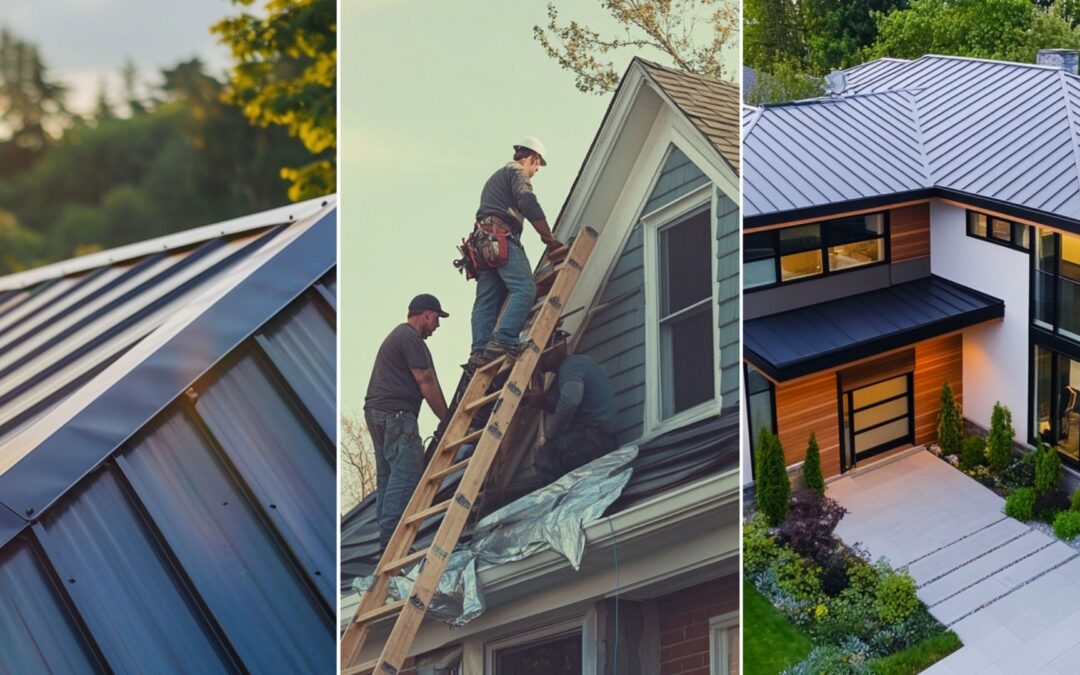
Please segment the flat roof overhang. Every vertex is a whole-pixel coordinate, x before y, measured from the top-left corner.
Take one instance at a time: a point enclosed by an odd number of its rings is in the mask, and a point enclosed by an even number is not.
[[[775,381],[780,382],[839,366],[1004,316],[1004,301],[940,277],[930,276],[913,281],[755,319],[744,323],[744,356],[749,363]]]

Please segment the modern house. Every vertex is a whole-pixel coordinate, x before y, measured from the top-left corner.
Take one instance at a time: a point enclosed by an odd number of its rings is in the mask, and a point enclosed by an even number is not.
[[[744,110],[744,345],[747,433],[742,440],[747,467],[757,431],[764,427],[778,433],[790,467],[800,464],[810,432],[817,434],[825,477],[841,474],[905,448],[935,440],[942,383],[950,382],[968,422],[986,429],[995,401],[1010,408],[1019,443],[1033,444],[1038,437],[1059,450],[1066,466],[1080,470],[1080,87],[1076,52],[1045,50],[1034,64],[929,55],[915,60],[881,59],[849,69],[828,97]]]
[[[0,671],[13,673],[332,672],[336,668],[335,509],[336,367],[336,199],[324,198],[0,277]]]
[[[601,518],[584,523],[585,551],[578,571],[562,556],[546,549],[513,562],[479,565],[477,573],[487,607],[483,614],[459,627],[426,619],[413,644],[416,670],[423,673],[692,673],[737,672],[738,549],[739,543],[738,388],[738,87],[635,59],[618,88],[559,217],[555,232],[564,242],[585,225],[600,231],[599,240],[564,311],[563,328],[571,333],[575,351],[593,356],[615,384],[619,442],[638,449],[629,481]],[[352,580],[371,573],[379,555],[372,496],[343,517],[342,620],[348,621],[359,598]],[[513,490],[531,470],[537,420],[534,413],[520,411],[500,450],[485,495],[504,494],[503,503],[520,495]],[[377,624],[359,662],[374,658],[382,644]],[[422,529],[417,546],[433,535],[434,525]]]

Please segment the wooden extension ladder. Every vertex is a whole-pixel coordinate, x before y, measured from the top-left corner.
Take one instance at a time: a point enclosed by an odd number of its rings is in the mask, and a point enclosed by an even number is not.
[[[518,409],[544,348],[558,323],[568,299],[595,244],[597,231],[585,227],[570,245],[547,254],[549,267],[537,273],[538,298],[525,325],[530,327],[522,353],[509,365],[503,356],[477,369],[471,377],[413,494],[375,570],[374,582],[364,594],[343,636],[341,646],[341,672],[355,674],[375,671],[375,675],[394,675],[400,671],[450,556],[459,540],[503,438]],[[363,664],[355,664],[374,623],[396,616],[394,624],[377,660]],[[407,598],[386,604],[390,577],[420,561],[424,562]],[[431,545],[418,551],[411,550],[423,522],[441,513],[443,518]],[[465,469],[453,497],[439,503],[432,504],[445,477]],[[470,432],[477,414],[490,406],[492,410],[483,428]],[[475,451],[462,461],[455,461],[460,446],[476,443]],[[504,383],[487,392],[498,376],[510,370]]]

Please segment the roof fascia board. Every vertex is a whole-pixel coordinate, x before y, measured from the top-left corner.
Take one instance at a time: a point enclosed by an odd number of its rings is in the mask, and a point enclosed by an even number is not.
[[[675,143],[702,172],[729,197],[738,203],[739,178],[728,163],[712,145],[704,135],[682,112],[661,89],[661,97],[667,99],[674,110],[678,113],[672,116],[673,133],[677,135]],[[654,85],[655,90],[661,88]]]
[[[305,219],[331,204],[336,204],[336,195],[330,195],[261,212],[195,228],[136,243],[98,252],[43,266],[22,272],[0,277],[0,291],[26,288],[42,282],[154,254],[195,245],[214,238],[239,234],[253,230]]]
[[[861,199],[823,204],[807,208],[773,212],[756,215],[745,215],[743,219],[743,231],[760,229],[776,225],[783,225],[822,219],[831,216],[862,211],[870,211],[893,205],[898,202],[924,201],[936,196],[933,188],[921,188],[916,190],[873,196]]]
[[[153,334],[135,349],[140,353],[127,355],[111,367],[127,369],[46,436],[0,476],[0,503],[28,522],[37,518],[205,373],[332,268],[336,262],[336,210],[328,207],[312,224],[242,277],[239,270],[226,280],[233,285],[221,295],[205,299],[212,304],[204,308],[196,301],[190,309],[194,316],[177,316],[175,320],[185,322],[177,331],[158,330],[166,336],[159,345]],[[0,523],[0,547],[19,532]],[[37,424],[56,424],[51,414]]]
[[[445,624],[425,621],[410,653],[424,653],[456,641],[494,629],[501,629],[513,621],[547,612],[557,612],[577,603],[611,595],[618,589],[621,595],[729,561],[737,566],[740,532],[737,510],[727,521],[718,522],[720,510],[737,507],[742,498],[737,468],[670,492],[614,515],[596,520],[586,526],[586,558],[581,571],[575,573],[565,558],[551,551],[544,551],[517,562],[480,568],[478,575],[486,596],[492,596],[511,587],[543,584],[546,577],[569,575],[569,583],[561,582],[551,587],[551,592],[531,593],[526,597],[492,607],[473,622],[451,629]],[[587,573],[585,565],[586,560],[611,560],[616,542],[621,552],[636,542],[647,541],[661,532],[678,533],[682,525],[696,518],[703,519],[720,532],[716,536],[691,538],[680,543],[682,547],[648,547],[649,553],[634,559],[620,559],[620,576],[617,586],[612,563]],[[342,616],[351,616],[350,608],[358,602],[358,594],[353,593],[342,601]]]

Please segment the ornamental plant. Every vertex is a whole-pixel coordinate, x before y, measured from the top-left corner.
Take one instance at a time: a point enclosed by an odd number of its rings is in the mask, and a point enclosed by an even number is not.
[[[1025,522],[1029,521],[1033,518],[1033,514],[1036,497],[1034,488],[1019,488],[1007,496],[1005,504],[1005,511],[1006,515],[1015,519]]]
[[[755,456],[756,473],[755,478],[755,498],[758,509],[764,514],[769,525],[775,527],[783,521],[789,509],[791,489],[784,459],[783,450],[778,437],[762,427],[758,435]]]
[[[1070,541],[1080,534],[1080,512],[1070,510],[1066,510],[1059,513],[1055,518],[1053,524],[1053,529],[1056,536],[1063,541]]]
[[[1035,492],[1039,495],[1047,495],[1056,491],[1060,478],[1061,467],[1060,458],[1055,450],[1042,444],[1041,440],[1037,440],[1036,453]]]
[[[813,490],[823,496],[825,493],[825,485],[821,467],[819,446],[816,440],[816,434],[812,432],[809,439],[803,466],[803,475],[806,488]]]
[[[919,602],[916,595],[916,582],[907,571],[901,572],[891,571],[882,575],[879,581],[876,596],[876,607],[879,617],[884,624],[893,624],[901,622],[913,614],[919,608]]]
[[[962,421],[959,408],[954,397],[952,389],[948,381],[944,381],[940,399],[940,407],[938,429],[938,440],[943,456],[959,453],[962,430]]]
[[[1011,413],[1008,408],[997,402],[994,406],[991,419],[989,434],[987,440],[987,455],[988,465],[997,472],[1002,472],[1010,466],[1012,459],[1012,447],[1015,431],[1011,423]]]
[[[800,554],[809,558],[819,565],[824,565],[836,551],[838,543],[833,534],[834,530],[847,511],[836,501],[823,496],[811,489],[804,489],[794,492],[787,515],[777,532],[780,542],[786,544]]]
[[[1070,502],[1070,506],[1071,510],[1080,512],[1080,489],[1077,489],[1072,493]]]
[[[985,449],[985,441],[980,437],[976,436],[972,436],[964,439],[961,444],[959,462],[960,468],[966,471],[971,471],[980,466],[984,465],[986,460]]]

